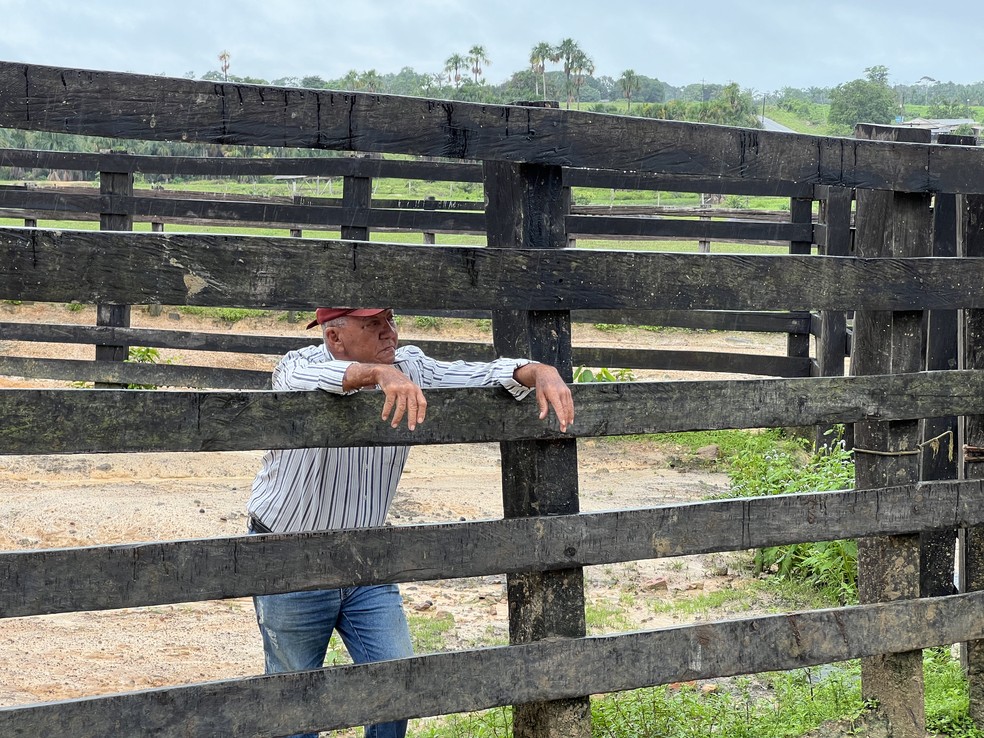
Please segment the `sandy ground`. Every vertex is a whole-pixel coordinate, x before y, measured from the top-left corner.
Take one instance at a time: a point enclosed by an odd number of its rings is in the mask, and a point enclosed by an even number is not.
[[[236,535],[245,533],[244,507],[262,452],[230,453],[98,455],[94,456],[0,456],[0,549],[7,550]],[[262,652],[249,599],[0,620],[0,706],[262,674]],[[673,466],[666,450],[644,441],[598,439],[579,442],[581,507],[585,511],[638,507],[699,499],[726,487],[726,476],[703,468]],[[502,510],[497,444],[415,447],[390,518],[395,525],[501,517]],[[652,613],[653,600],[693,596],[703,590],[738,585],[727,556],[714,556],[638,562],[586,569],[587,594],[591,602],[620,611],[612,630],[655,627],[677,621]],[[415,617],[453,617],[454,627],[445,639],[447,649],[505,641],[507,631],[503,576],[404,585],[404,596]],[[629,346],[783,353],[785,337],[742,334],[628,331],[606,333],[586,327],[575,332],[575,343],[611,343]],[[32,305],[2,305],[0,319],[94,323],[92,313]],[[132,324],[192,330],[233,330],[216,322],[166,314],[156,319],[135,310]],[[0,340],[0,352],[11,355],[91,358],[91,348],[49,347]],[[237,323],[236,331],[298,334],[303,327],[270,320]],[[276,357],[225,357],[224,365],[271,369]],[[65,382],[37,382],[16,378],[0,378],[0,387],[65,386]],[[205,363],[218,357],[179,351],[182,363]],[[442,331],[442,337],[476,338],[473,327]],[[672,379],[684,376],[651,371],[646,379]],[[402,339],[413,338],[414,328],[405,324]]]

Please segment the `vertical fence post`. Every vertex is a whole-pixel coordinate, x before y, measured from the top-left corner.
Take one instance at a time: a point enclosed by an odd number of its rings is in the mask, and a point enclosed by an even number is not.
[[[340,230],[342,240],[369,240],[368,213],[371,207],[372,179],[368,177],[354,176],[344,176],[343,181],[342,203],[343,213],[343,223]]]
[[[435,211],[437,204],[434,196],[427,196],[424,202],[424,211]],[[423,234],[423,243],[431,245],[436,244],[436,234],[433,232],[424,231]]]
[[[710,240],[705,238],[698,241],[698,253],[711,253],[711,244]],[[708,215],[699,215],[699,221],[704,222],[710,222],[712,218]]]
[[[954,561],[957,530],[928,531],[921,534],[920,594],[924,597],[954,594]],[[921,480],[957,479],[957,460],[955,451],[958,437],[958,427],[956,415],[923,419],[922,437]],[[952,370],[958,367],[958,347],[957,310],[935,310],[926,312],[926,370]],[[956,194],[938,193],[934,197],[933,218],[933,257],[956,257],[958,253],[958,213],[962,203]],[[940,135],[936,141],[941,144],[974,145],[974,136]]]
[[[131,214],[116,212],[125,208],[112,208],[112,197],[121,197],[132,198],[134,178],[132,172],[100,172],[100,193],[103,203],[103,210],[100,214],[100,230],[127,231],[132,230],[133,220]],[[110,304],[98,304],[96,326],[129,327],[131,310],[130,305]],[[129,345],[103,345],[97,344],[95,348],[95,357],[97,361],[125,361],[128,357]],[[116,388],[124,386],[116,383],[104,383],[98,382],[94,384],[98,388]]]
[[[488,245],[497,248],[564,248],[566,241],[564,217],[569,210],[570,190],[563,186],[560,166],[516,165],[506,162],[484,162]],[[501,443],[504,511],[506,518],[578,513],[579,509],[576,440]],[[510,642],[516,644],[560,637],[582,637],[585,633],[584,583],[581,567],[568,570],[511,575],[507,577]],[[493,311],[493,339],[497,355],[527,356],[555,365],[569,383],[572,377],[570,312],[566,311],[529,312],[498,310]],[[590,702],[586,697],[514,706],[513,727],[515,738],[590,738]]]
[[[850,256],[853,250],[851,223],[851,211],[854,193],[850,188],[838,187],[823,187],[824,193],[821,202],[821,214],[825,227],[825,242],[819,245],[820,254],[827,256]],[[845,311],[820,311],[819,328],[816,344],[816,375],[824,377],[839,377],[844,375],[847,346],[847,321]],[[830,426],[817,426],[816,444],[818,448],[830,440],[828,433]],[[844,438],[853,445],[853,438]]]
[[[929,256],[931,239],[931,199],[927,193],[857,190],[856,247],[858,257],[898,257]],[[922,652],[918,650],[894,654],[885,654],[862,659],[862,697],[878,703],[877,716],[888,723],[892,738],[922,738],[925,734],[925,715]],[[918,372],[923,368],[922,311],[864,311],[856,312],[852,362],[854,375]],[[919,420],[883,422],[871,421],[855,423],[856,485],[859,490],[912,483],[919,480]],[[919,597],[919,535],[866,537],[858,541],[859,597],[862,604]],[[863,139],[929,143],[929,131],[858,125],[854,135]]]
[[[964,479],[984,479],[984,415],[968,415],[964,417],[961,463]],[[961,583],[966,592],[984,590],[984,526],[975,526],[965,530],[963,551],[964,573]],[[970,697],[969,712],[978,727],[984,726],[984,641],[978,640],[966,643],[966,652]],[[962,329],[963,333],[963,369],[984,370],[984,309],[965,309],[963,313]],[[964,195],[965,207],[963,237],[963,256],[979,258],[984,257],[984,194]]]
[[[812,225],[813,219],[813,198],[791,198],[790,203],[790,223]],[[810,341],[811,335],[809,331],[801,334],[787,334],[787,357],[810,358]],[[807,255],[812,254],[812,239],[808,241],[796,241],[790,242],[789,253]],[[810,312],[794,313],[795,317],[810,319]]]

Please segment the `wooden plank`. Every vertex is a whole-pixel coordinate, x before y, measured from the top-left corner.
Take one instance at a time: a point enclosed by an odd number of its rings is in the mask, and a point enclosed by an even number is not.
[[[320,156],[255,158],[223,157],[153,156],[119,153],[89,153],[11,149],[0,149],[0,166],[53,169],[100,171],[122,171],[136,173],[224,177],[241,176],[305,175],[311,177],[365,176],[372,178],[418,179],[432,181],[481,182],[482,178],[481,166],[476,163],[448,162],[431,162],[415,160],[369,158],[358,156],[337,156],[330,152]]]
[[[444,101],[382,95],[197,81],[4,62],[0,66],[0,127],[124,138],[391,153],[710,177],[726,174],[743,179],[784,181],[918,192],[946,191],[955,193],[984,192],[984,152],[967,147],[928,145],[820,137],[620,116],[601,116],[577,111]]]
[[[129,385],[150,385],[157,387],[211,388],[262,390],[271,388],[271,372],[198,366],[116,362],[100,360],[92,361],[0,356],[0,375],[89,382],[123,388]]]
[[[665,557],[674,557],[883,534],[909,533],[984,522],[984,487],[981,482],[952,480],[873,490],[811,493],[682,504],[602,513],[513,518],[476,522],[400,526],[281,535],[250,536],[0,553],[0,618],[224,599],[279,592],[554,570]]]
[[[931,248],[931,202],[929,194],[859,190],[857,194],[856,246],[859,257],[929,257]],[[913,373],[926,369],[922,333],[923,313],[915,311],[880,312],[867,310],[856,313],[852,372],[856,374]],[[892,735],[901,738],[921,738],[925,733],[925,722],[922,654],[918,651],[878,655],[862,661],[862,696],[878,703],[879,712],[888,721]],[[855,425],[855,464],[856,488],[863,489],[919,480],[919,421],[907,419],[893,422],[867,421]],[[858,542],[858,579],[859,601],[863,603],[919,597],[919,535],[902,536],[861,538]],[[856,137],[897,141],[923,137],[928,144],[929,132],[858,125]]]
[[[0,193],[0,205],[7,209],[21,208],[50,219],[97,212],[105,208],[135,217],[161,219],[173,222],[191,222],[216,220],[226,222],[262,223],[265,227],[272,228],[285,224],[316,225],[324,229],[340,227],[347,222],[346,209],[336,206],[299,205],[276,201],[266,202],[197,198],[191,199],[163,198],[156,196],[107,196],[42,192],[34,194],[29,190],[24,192],[8,191]],[[477,232],[484,231],[484,217],[482,213],[373,209],[365,212],[361,217],[370,227],[407,230],[421,230]]]
[[[570,189],[563,186],[560,167],[486,162],[484,186],[487,200],[487,243],[491,248],[509,249],[555,250],[566,248],[569,236],[565,218],[571,207]],[[505,518],[525,518],[577,513],[579,508],[576,440],[564,439],[500,443],[503,507]],[[509,574],[507,580],[510,643],[517,644],[552,638],[584,637],[586,628],[583,570],[573,565],[565,569]],[[494,345],[497,355],[526,356],[555,366],[567,382],[572,381],[571,319],[568,311],[531,312],[495,310],[492,319]],[[515,738],[590,738],[590,706],[587,696],[574,699],[514,705],[512,724]]]
[[[118,390],[0,390],[0,454],[248,450],[253,449],[535,440],[733,428],[761,428],[855,422],[876,417],[881,421],[984,412],[984,371],[947,371],[885,376],[579,384],[572,387],[578,409],[577,424],[565,435],[537,419],[533,401],[517,402],[497,391],[488,389],[428,390],[428,421],[413,432],[379,423],[380,393],[368,391],[349,397],[333,397],[315,392],[149,392]],[[57,425],[45,421],[53,417],[62,419]]]
[[[975,594],[758,617],[591,638],[543,640],[531,644],[438,654],[369,664],[149,690],[24,707],[0,707],[0,733],[11,736],[57,735],[67,733],[77,738],[98,738],[124,730],[163,737],[206,738],[225,734],[270,737],[294,732],[336,729],[371,722],[475,710],[547,699],[553,700],[675,682],[799,668],[855,658],[901,648],[914,649],[948,644],[964,638],[984,636],[984,621],[980,617],[984,594]]]
[[[240,236],[126,233],[0,228],[0,299],[223,306],[309,309],[318,304],[385,304],[401,310],[459,308],[541,310],[602,308],[739,310],[884,309],[908,310],[984,307],[984,259],[865,259],[810,256],[700,255],[567,249],[554,251],[412,245]]]
[[[984,412],[965,413],[962,452],[959,460],[963,476],[969,479],[984,479]],[[968,680],[970,697],[969,712],[979,726],[984,724],[984,640],[977,639],[967,642],[966,647]],[[964,567],[963,586],[966,591],[984,591],[984,526],[979,525],[967,528],[964,537]],[[963,332],[962,366],[972,369],[984,368],[984,309],[965,310],[961,327]],[[968,195],[965,199],[966,212],[962,220],[963,252],[966,257],[984,256],[984,195]]]
[[[812,232],[813,210],[813,200],[809,198],[792,198],[790,202],[790,215],[791,225],[799,227],[805,230],[809,228],[809,234],[795,235],[789,236],[788,252],[791,254],[810,255],[816,239]],[[792,333],[787,336],[787,355],[792,358],[810,359],[810,342],[811,336],[809,331],[804,331],[800,333]],[[800,317],[808,318],[808,313],[804,312]]]
[[[926,480],[958,478],[957,449],[959,436],[958,420],[955,415],[924,419],[920,427],[921,441],[920,478]],[[936,596],[955,593],[955,546],[957,539],[957,529],[920,533],[920,596]],[[926,356],[926,369],[931,370],[957,369],[959,364],[957,311],[928,311],[925,316]],[[958,223],[963,197],[939,192],[933,202],[933,256],[954,258],[958,256]],[[973,137],[953,137],[938,142],[964,145],[973,144]]]
[[[151,364],[127,364],[120,366],[111,362],[0,356],[0,375],[69,380],[110,382],[180,387],[247,389],[270,389],[270,372],[181,365]],[[745,354],[730,354],[710,352],[637,349],[610,349],[602,347],[574,347],[573,362],[579,366],[703,372],[720,372],[785,377],[810,376],[810,359]],[[412,343],[434,358],[445,360],[490,361],[497,356],[492,344],[449,341],[416,341]],[[298,345],[310,345],[310,341],[301,340]]]
[[[417,179],[431,181],[482,182],[481,164],[468,162],[433,162],[414,160],[327,156],[258,158],[154,156],[115,153],[97,154],[71,152],[0,149],[0,166],[95,171],[130,171],[134,173],[208,176],[221,177],[249,175],[305,175],[311,177],[338,177],[349,175],[383,178]],[[712,177],[670,177],[648,173],[565,168],[562,174],[565,186],[600,187],[624,190],[653,190],[769,196],[808,197],[812,192],[813,184],[769,179],[745,180],[724,175]]]
[[[108,326],[91,326],[68,324],[43,324],[23,322],[0,322],[0,341],[20,341],[54,343],[73,343],[84,344],[126,342],[134,346],[162,347],[188,350],[278,355],[316,343],[318,339],[315,335],[282,336],[163,330],[143,328],[120,328]]]
[[[637,238],[652,237],[725,241],[799,241],[810,242],[813,238],[812,224],[710,220],[689,220],[673,218],[634,217],[615,215],[606,217],[594,215],[570,215],[566,219],[568,233],[580,237],[605,235]]]
[[[615,349],[603,347],[573,347],[573,362],[579,366],[708,372],[720,372],[787,377],[810,377],[812,364],[809,357],[791,357],[748,354],[733,354],[699,351],[683,351],[652,349]]]
[[[132,173],[103,171],[100,174],[100,195],[108,199],[116,196],[127,197],[132,196],[134,181]],[[125,304],[99,303],[97,307],[96,326],[128,327],[130,322],[131,307]],[[131,231],[133,226],[133,218],[108,204],[100,208],[100,229],[106,231]],[[124,344],[97,344],[95,348],[95,357],[97,361],[112,362],[122,362],[127,360],[129,353],[129,346]],[[122,386],[111,382],[96,382],[96,388],[109,388]]]
[[[619,190],[639,190],[760,196],[811,197],[814,185],[807,181],[797,182],[766,178],[760,180],[748,179],[723,173],[718,176],[710,177],[679,175],[670,175],[633,171],[608,171],[601,169],[564,168],[562,177],[565,185],[573,187],[603,187]]]
[[[40,324],[16,322],[0,322],[0,340],[37,342],[90,344],[100,342],[127,341],[132,345],[194,350],[279,355],[311,344],[315,339],[310,336],[267,336],[231,333],[227,334],[130,328],[97,327],[66,324]],[[806,375],[810,363],[801,359],[767,355],[739,354],[651,349],[625,349],[589,346],[574,346],[572,360],[575,365],[704,371],[721,371],[791,377]],[[488,361],[496,357],[492,344],[476,342],[414,339],[410,342],[432,357],[448,360]]]

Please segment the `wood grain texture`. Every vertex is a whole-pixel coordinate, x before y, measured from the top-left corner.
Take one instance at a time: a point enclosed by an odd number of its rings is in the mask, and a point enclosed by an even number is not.
[[[800,426],[877,419],[884,421],[984,412],[984,371],[945,371],[856,377],[573,384],[572,389],[578,410],[576,423],[565,436],[554,427],[555,420],[539,421],[532,398],[518,403],[500,389],[429,389],[427,421],[413,432],[391,428],[378,420],[382,394],[369,391],[345,398],[317,392],[226,392],[0,389],[0,414],[7,420],[0,428],[0,454],[247,450],[251,449],[537,440],[710,429]]]
[[[0,734],[18,738],[64,734],[79,738],[101,738],[107,734],[195,738],[212,738],[217,735],[247,735],[265,738],[299,731],[330,730],[369,722],[478,710],[494,706],[554,700],[689,680],[801,668],[900,649],[920,649],[984,636],[984,593],[767,616],[600,637],[547,640],[529,644],[432,655],[369,664],[151,690],[16,708],[0,708]]]
[[[914,191],[984,192],[984,152],[961,146],[941,146],[795,135],[757,130],[595,114],[567,110],[490,105],[367,94],[198,81],[3,62],[0,67],[0,126],[112,137],[406,154],[710,177],[725,175],[739,179],[767,180]]]
[[[516,518],[464,523],[399,526],[286,535],[265,535],[0,553],[0,618],[243,597],[278,592],[530,572],[561,571],[578,567],[647,559],[744,550],[761,547],[940,529],[984,523],[984,482],[952,480],[873,490],[811,493],[668,505],[638,510]]]
[[[266,307],[284,309],[309,309],[320,304],[358,305],[370,302],[402,309],[490,309],[544,310],[629,308],[633,309],[782,310],[839,309],[908,310],[984,307],[984,259],[908,258],[854,259],[845,257],[714,255],[430,246],[263,237],[69,231],[0,228],[0,299],[66,302]]]

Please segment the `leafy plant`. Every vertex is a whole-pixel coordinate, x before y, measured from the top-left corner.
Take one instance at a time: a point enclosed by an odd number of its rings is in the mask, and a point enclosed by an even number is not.
[[[128,353],[128,358],[124,361],[127,363],[171,364],[176,360],[173,358],[162,360],[158,349],[151,347],[130,346]],[[126,385],[128,389],[156,389],[158,385],[148,384],[131,384]]]
[[[611,382],[620,382],[635,381],[636,377],[631,369],[626,368],[618,369],[599,368],[593,371],[585,367],[578,367],[574,370],[573,377],[574,383]]]
[[[846,449],[838,431],[833,436],[833,442],[822,447],[804,463],[788,452],[773,450],[764,454],[754,451],[738,451],[730,463],[731,492],[726,496],[743,497],[853,489],[854,479],[853,453]],[[855,602],[857,595],[857,543],[851,539],[768,547],[758,550],[755,555],[755,566],[758,571],[771,572],[782,578],[800,578],[835,596],[841,602]]]

